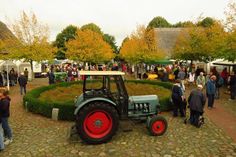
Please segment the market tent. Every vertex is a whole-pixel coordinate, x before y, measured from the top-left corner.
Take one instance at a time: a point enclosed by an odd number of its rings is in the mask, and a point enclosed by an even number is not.
[[[220,62],[215,62],[212,64],[217,65],[230,66],[236,66],[236,63],[235,62],[225,61],[218,61]]]
[[[1,70],[6,70],[7,74],[7,81],[6,79],[7,83],[7,89],[10,90],[9,74],[9,72],[11,68],[15,68],[16,66],[17,65],[12,62],[14,61],[6,60],[4,61],[0,61],[0,66]]]
[[[148,64],[157,64],[166,65],[173,64],[173,61],[162,59],[164,60],[156,60],[148,62]]]
[[[10,71],[11,68],[16,68],[17,66],[13,61],[5,60],[0,60],[0,71],[5,70],[7,70],[7,65]]]
[[[231,67],[233,67],[234,72],[236,69],[236,63],[235,62],[227,61],[216,61],[218,62],[214,62],[213,65],[217,65],[228,66],[229,68],[228,69],[230,74],[231,70]]]

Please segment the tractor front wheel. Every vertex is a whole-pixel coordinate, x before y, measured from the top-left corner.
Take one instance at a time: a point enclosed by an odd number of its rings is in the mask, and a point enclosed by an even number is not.
[[[97,102],[89,104],[88,105],[81,109],[78,115],[77,116],[77,128],[80,138],[84,141],[90,144],[98,144],[106,142],[111,139],[114,134],[115,134],[118,128],[119,122],[119,117],[117,111],[114,107],[109,104],[102,102]]]
[[[154,136],[159,136],[163,135],[166,131],[168,126],[168,124],[165,118],[160,116],[155,116],[151,118],[148,125],[148,129],[151,135]]]

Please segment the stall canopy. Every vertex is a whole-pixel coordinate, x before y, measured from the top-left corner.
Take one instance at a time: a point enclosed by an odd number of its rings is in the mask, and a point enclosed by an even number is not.
[[[168,65],[173,63],[173,61],[169,60],[154,60],[156,61],[151,61],[147,63],[150,64],[155,64]]]
[[[236,63],[235,62],[225,61],[217,61],[219,62],[215,62],[212,64],[217,65],[230,66],[236,66]]]

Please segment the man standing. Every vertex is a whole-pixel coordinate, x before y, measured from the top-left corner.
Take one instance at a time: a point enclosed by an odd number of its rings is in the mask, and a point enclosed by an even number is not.
[[[207,82],[206,87],[206,92],[208,99],[208,107],[209,109],[213,108],[215,94],[216,88],[215,84],[216,78],[215,74],[214,76],[213,74]]]
[[[181,81],[181,85],[183,89],[183,91],[185,91],[185,87],[184,82],[186,76],[185,69],[186,68],[182,68],[180,72],[178,74],[178,79],[182,80]]]
[[[171,96],[174,106],[173,112],[173,116],[176,117],[178,116],[178,110],[180,113],[182,118],[183,117],[185,116],[183,107],[182,103],[184,99],[183,92],[181,88],[180,82],[182,82],[178,79],[177,79],[175,84],[173,85],[172,92],[172,96]]]
[[[51,69],[48,73],[49,82],[49,86],[51,84],[55,84],[55,76],[53,71]]]
[[[72,71],[71,67],[68,67],[67,72],[67,81],[70,82],[72,81],[72,76],[73,78]]]
[[[11,86],[15,86],[15,73],[14,68],[12,68],[9,73],[9,77],[10,83]]]
[[[199,85],[203,85],[201,86],[204,87],[206,83],[206,80],[203,72],[200,72],[200,74],[197,78],[196,82],[197,86]]]
[[[25,95],[26,93],[26,91],[27,79],[24,74],[25,73],[21,73],[20,77],[18,78],[18,82],[20,86],[20,91],[22,96],[23,94],[23,90]]]
[[[188,96],[188,101],[190,109],[190,123],[193,125],[198,126],[199,117],[203,114],[203,111],[205,103],[206,100],[204,95],[202,91],[203,87],[202,85],[198,85],[196,89],[191,92],[189,98]]]
[[[28,81],[28,76],[29,72],[28,72],[27,68],[25,68],[23,76],[24,75],[25,76],[27,81]]]

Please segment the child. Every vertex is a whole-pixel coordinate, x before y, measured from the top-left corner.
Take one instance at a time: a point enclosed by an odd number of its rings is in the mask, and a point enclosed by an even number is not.
[[[4,150],[4,144],[3,131],[2,127],[1,118],[2,116],[0,112],[0,152]]]
[[[4,131],[4,136],[6,139],[4,143],[6,145],[10,144],[12,141],[12,130],[10,126],[9,125],[8,119],[10,115],[10,100],[11,100],[8,95],[8,91],[3,89],[1,89],[0,92],[0,109],[1,117],[2,127]]]

